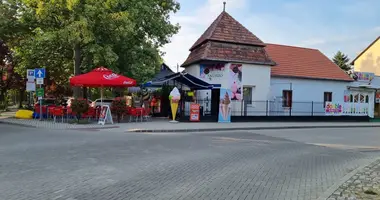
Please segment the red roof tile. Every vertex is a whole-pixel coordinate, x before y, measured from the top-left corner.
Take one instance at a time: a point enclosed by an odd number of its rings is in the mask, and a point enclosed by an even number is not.
[[[318,50],[306,48],[273,44],[268,44],[265,48],[270,58],[276,62],[277,66],[271,68],[271,76],[292,77],[319,79],[337,80],[346,81],[354,81],[351,77],[336,65],[327,57]]]
[[[265,46],[265,44],[257,37],[226,12],[224,10],[218,17],[202,35],[194,44],[190,49],[191,51],[201,44],[206,42],[209,40],[226,42],[238,44],[244,44],[260,46]]]
[[[183,68],[197,62],[204,61],[210,61],[233,62],[237,62],[253,64],[268,65],[276,65],[268,56],[263,46],[255,46],[235,44],[220,42],[213,41],[209,41],[205,43],[192,50],[186,61],[182,65]]]

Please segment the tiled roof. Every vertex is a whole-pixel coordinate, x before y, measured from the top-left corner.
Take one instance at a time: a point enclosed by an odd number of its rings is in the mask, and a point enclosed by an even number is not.
[[[274,60],[277,65],[271,69],[271,76],[292,77],[300,78],[323,79],[331,80],[350,81],[354,81],[351,77],[336,65],[327,57],[318,50],[306,48],[273,44],[268,44],[265,48],[270,58]]]
[[[190,49],[191,51],[201,44],[206,42],[209,40],[227,42],[237,44],[244,44],[260,46],[265,46],[263,42],[237,21],[231,16],[227,12],[223,11],[218,17],[203,34],[194,44]]]
[[[212,41],[207,41],[209,42],[204,43],[193,50],[191,52],[186,61],[182,65],[183,68],[197,62],[204,61],[210,61],[233,62],[237,62],[253,64],[270,65],[276,65],[268,56],[263,46],[254,46],[228,43]]]

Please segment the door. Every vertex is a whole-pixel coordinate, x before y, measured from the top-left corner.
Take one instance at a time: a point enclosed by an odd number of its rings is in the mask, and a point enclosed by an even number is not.
[[[211,113],[210,111],[211,116],[217,116],[219,115],[219,111],[220,95],[220,89],[212,89],[211,96]]]

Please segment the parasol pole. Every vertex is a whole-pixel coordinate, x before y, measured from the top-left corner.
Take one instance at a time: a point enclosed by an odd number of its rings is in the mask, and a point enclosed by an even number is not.
[[[103,105],[103,85],[101,88],[101,108]]]

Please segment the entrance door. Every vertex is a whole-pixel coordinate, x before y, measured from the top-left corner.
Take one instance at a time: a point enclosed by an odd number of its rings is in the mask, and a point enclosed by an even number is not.
[[[212,89],[211,96],[211,116],[217,116],[219,115],[219,111],[220,95],[220,89]]]
[[[248,114],[248,104],[252,104],[252,87],[244,87],[243,90],[243,97],[244,105],[243,103],[244,107],[244,116],[247,116]]]

